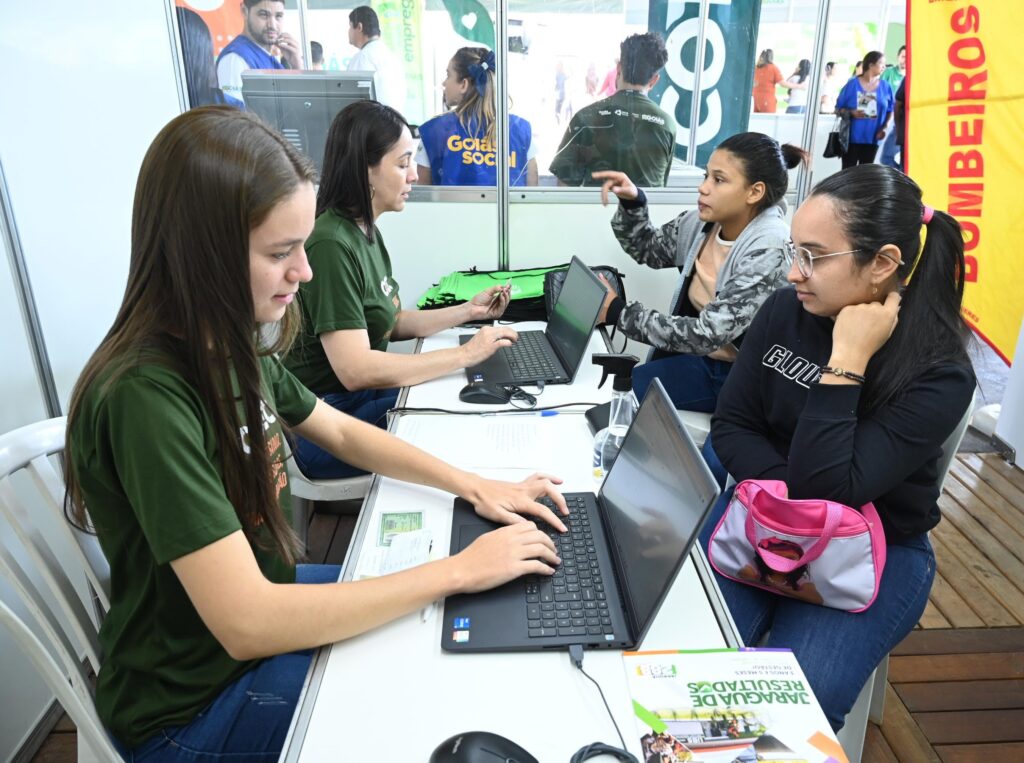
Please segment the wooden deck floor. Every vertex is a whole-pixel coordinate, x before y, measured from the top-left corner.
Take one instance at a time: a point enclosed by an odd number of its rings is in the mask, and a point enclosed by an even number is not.
[[[1024,471],[1011,467],[994,454],[958,454],[939,500],[945,520],[931,533],[937,559],[937,574],[928,606],[916,630],[893,652],[890,661],[885,711],[882,725],[869,724],[863,757],[865,763],[936,761],[943,763],[1010,763],[1024,760]],[[341,564],[356,518],[350,514],[317,514],[310,519],[309,561]],[[74,727],[64,719],[33,760],[57,763],[76,760]]]
[[[929,604],[918,626],[890,656],[885,712],[881,726],[869,724],[863,761],[940,761],[944,763],[994,763],[1024,761],[1024,474],[993,454],[959,454],[955,460],[940,500],[944,519],[931,535],[937,558],[937,573]]]

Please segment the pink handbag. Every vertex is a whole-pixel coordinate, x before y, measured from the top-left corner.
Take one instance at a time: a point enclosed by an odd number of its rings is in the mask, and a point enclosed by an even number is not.
[[[789,500],[785,483],[777,480],[745,480],[737,485],[731,501],[711,536],[709,558],[714,568],[725,577],[776,593],[809,602],[852,612],[864,611],[875,601],[886,557],[886,547],[882,526],[873,503],[866,503],[859,511],[834,501],[811,499]]]

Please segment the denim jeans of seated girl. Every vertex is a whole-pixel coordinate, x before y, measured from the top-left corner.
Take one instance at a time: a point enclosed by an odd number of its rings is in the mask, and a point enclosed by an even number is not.
[[[112,738],[115,747],[127,763],[200,763],[258,761],[278,761],[313,654],[313,649],[274,656],[264,660],[224,689],[219,696],[187,725],[163,729],[135,748],[130,750]],[[339,565],[297,565],[296,583],[313,584],[337,582],[342,572]]]
[[[808,681],[832,728],[838,732],[864,684],[878,664],[916,625],[927,603],[935,573],[935,557],[926,533],[898,545],[887,545],[887,557],[876,600],[865,612],[851,613],[792,599],[734,581],[715,573],[716,579],[735,622],[744,645],[791,649],[795,654]],[[701,542],[706,552],[710,538],[732,496],[733,487],[720,497],[701,533]]]

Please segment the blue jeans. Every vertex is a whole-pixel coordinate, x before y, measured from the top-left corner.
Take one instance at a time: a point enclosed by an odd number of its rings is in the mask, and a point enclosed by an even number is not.
[[[328,394],[322,398],[328,405],[363,421],[385,428],[387,411],[395,406],[399,390],[394,388],[387,389],[354,391]],[[332,454],[306,439],[296,436],[293,450],[297,465],[305,476],[312,479],[340,479],[364,474],[367,472],[339,460]]]
[[[724,578],[716,572],[715,577],[745,645],[757,646],[766,635],[766,648],[789,648],[794,652],[832,728],[837,731],[841,728],[860,691],[876,666],[916,625],[927,603],[935,572],[935,557],[926,533],[898,545],[888,545],[886,562],[876,600],[866,611],[855,614],[784,597]],[[710,537],[732,496],[732,488],[719,499],[701,533],[702,546],[707,550]]]
[[[900,163],[896,161],[896,156],[899,152],[899,148],[896,143],[896,132],[895,125],[892,125],[883,141],[879,163],[884,165],[900,169]]]
[[[274,656],[262,661],[223,690],[219,696],[188,724],[163,729],[135,748],[130,750],[112,738],[115,748],[128,763],[183,763],[199,763],[257,761],[278,761],[313,654],[311,649]],[[297,565],[296,583],[315,584],[336,582],[340,578],[341,567],[337,565]]]
[[[733,363],[701,356],[681,354],[651,361],[635,367],[632,375],[634,392],[638,401],[642,401],[653,378],[659,378],[676,409],[709,413],[714,412],[719,394]]]

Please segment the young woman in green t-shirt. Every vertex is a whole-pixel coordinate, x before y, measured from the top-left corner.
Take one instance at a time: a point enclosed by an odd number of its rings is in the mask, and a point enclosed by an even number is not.
[[[111,567],[111,607],[99,631],[104,658],[97,682],[98,713],[127,759],[174,760],[229,754],[236,759],[277,759],[311,658],[308,649],[367,631],[449,594],[484,590],[528,573],[551,574],[558,560],[549,538],[525,518],[537,516],[564,530],[561,520],[533,499],[547,494],[564,511],[556,480],[539,474],[517,484],[488,480],[454,468],[378,429],[338,412],[314,397],[275,358],[296,332],[294,294],[312,276],[303,245],[314,223],[314,168],[290,144],[248,113],[213,105],[175,117],[157,136],[142,162],[133,211],[131,258],[126,292],[114,324],[84,369],[73,393],[68,420],[67,485],[71,515],[83,527],[91,520]],[[294,564],[300,552],[290,526],[282,424],[356,466],[462,495],[483,515],[509,526],[485,535],[460,554],[403,572],[361,582],[304,585],[338,579],[338,571]],[[276,343],[263,345],[260,324],[279,323]]]
[[[396,110],[374,101],[361,101],[345,107],[333,121],[327,140],[322,175],[316,201],[317,220],[306,249],[317,278],[300,288],[299,299],[304,321],[303,329],[284,363],[309,388],[331,406],[371,423],[383,424],[385,412],[394,405],[399,387],[414,385],[477,364],[517,339],[516,331],[506,326],[484,326],[469,342],[458,347],[414,354],[386,352],[388,341],[424,337],[469,321],[497,319],[508,305],[508,288],[498,285],[483,291],[466,304],[435,310],[403,309],[388,253],[375,223],[384,212],[401,212],[417,175],[413,155],[416,145],[406,120]],[[338,478],[360,473],[306,440],[297,441],[296,460],[306,475],[315,478]]]

